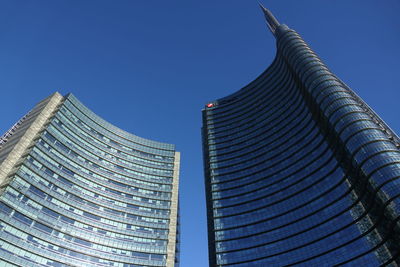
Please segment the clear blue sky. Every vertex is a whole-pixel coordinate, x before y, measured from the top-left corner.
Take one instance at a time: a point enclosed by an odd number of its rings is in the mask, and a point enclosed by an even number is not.
[[[220,0],[189,1],[185,0],[159,1],[151,0],[59,0],[28,0],[12,1],[0,0],[0,72],[1,112],[0,133],[4,132],[37,102],[57,90],[64,94],[72,92],[86,105],[103,118],[123,129],[143,137],[176,144],[178,150],[182,152],[181,185],[180,189],[182,234],[181,259],[183,267],[202,267],[208,265],[205,207],[200,129],[201,125],[201,110],[205,103],[236,91],[259,75],[273,60],[275,53],[275,43],[264,22],[263,16],[256,1]],[[301,0],[263,0],[264,5],[272,10],[278,20],[299,32],[333,72],[357,92],[396,132],[400,134],[399,108],[400,80],[400,2],[396,0]]]

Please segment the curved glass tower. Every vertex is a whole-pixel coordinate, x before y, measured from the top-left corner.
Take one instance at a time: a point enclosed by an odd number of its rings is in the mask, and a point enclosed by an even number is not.
[[[0,266],[114,266],[125,267],[148,266],[178,266],[177,242],[178,238],[178,202],[179,152],[175,151],[174,145],[157,142],[135,136],[119,129],[99,117],[83,105],[71,94],[64,97],[56,93],[38,104],[0,139]]]
[[[276,39],[277,49],[276,57],[270,67],[255,80],[238,92],[208,104],[203,111],[203,141],[208,219],[210,266],[283,266],[301,264],[312,266],[331,266],[345,264],[352,266],[379,266],[385,264],[395,266],[400,263],[400,143],[398,138],[382,120],[349,88],[327,68],[296,32],[279,23],[267,9],[263,8],[268,26]]]

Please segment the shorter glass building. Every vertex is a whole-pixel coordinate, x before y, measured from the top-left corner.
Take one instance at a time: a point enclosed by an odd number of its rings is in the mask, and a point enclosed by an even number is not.
[[[125,267],[148,266],[179,266],[178,239],[178,192],[180,155],[171,144],[161,143],[138,137],[117,128],[96,115],[70,94],[64,97],[55,93],[38,104],[0,139],[0,266],[112,266]]]

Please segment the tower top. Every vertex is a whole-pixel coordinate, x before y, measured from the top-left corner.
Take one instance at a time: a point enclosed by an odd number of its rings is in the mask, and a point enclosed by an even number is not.
[[[280,24],[271,11],[266,8],[260,3],[259,4],[259,5],[263,12],[265,16],[267,23],[268,26],[272,33],[275,35],[276,28],[280,25]]]

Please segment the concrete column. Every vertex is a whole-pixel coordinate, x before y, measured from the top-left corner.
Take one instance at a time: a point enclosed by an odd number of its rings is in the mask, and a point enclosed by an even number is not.
[[[179,180],[180,158],[180,152],[175,152],[175,158],[174,165],[172,190],[171,203],[171,209],[169,227],[168,241],[167,252],[167,267],[174,267],[175,263],[176,239],[177,226],[178,216],[178,198]]]
[[[2,193],[10,181],[10,175],[14,170],[15,166],[27,150],[47,122],[53,115],[58,105],[63,101],[63,96],[57,92],[46,99],[37,104],[26,119],[10,138],[8,139],[6,144],[0,149],[0,156],[5,159],[0,162],[0,194]]]

